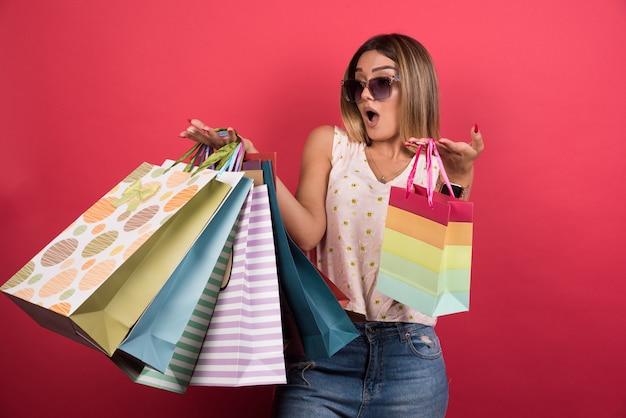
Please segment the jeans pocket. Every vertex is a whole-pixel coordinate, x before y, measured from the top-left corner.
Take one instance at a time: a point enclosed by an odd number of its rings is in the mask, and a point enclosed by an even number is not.
[[[424,359],[439,359],[442,355],[442,351],[439,340],[432,327],[422,326],[416,326],[414,327],[407,327],[405,330],[404,340],[413,354],[418,357]]]

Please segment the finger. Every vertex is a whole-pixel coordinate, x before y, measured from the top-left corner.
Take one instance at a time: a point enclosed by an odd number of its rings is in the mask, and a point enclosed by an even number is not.
[[[470,132],[471,140],[472,138],[471,144],[472,148],[474,148],[478,153],[482,152],[484,148],[484,144],[482,136],[482,134],[478,128],[478,125],[475,124],[472,128]]]
[[[194,128],[201,128],[203,124],[202,122],[196,119],[187,119],[188,122],[190,126],[184,131],[179,134],[181,137],[185,137],[190,139],[194,139],[195,135],[198,131]]]
[[[223,128],[215,129],[208,127],[203,130],[206,135],[210,137],[211,142],[214,148],[220,148],[224,146],[237,140],[237,135],[234,129],[230,127],[226,129]]]
[[[196,140],[199,139],[195,136],[197,135],[197,131],[195,131],[193,127],[189,127],[184,131],[180,132],[179,136],[185,138],[187,138],[192,140]]]
[[[226,145],[231,142],[234,142],[230,138],[229,132],[223,128],[215,129],[207,127],[204,132],[210,137],[213,144],[214,148],[220,148]]]
[[[419,139],[412,137],[405,142],[405,145],[410,146],[417,146],[422,145],[422,146],[426,145],[428,140],[425,138],[421,138]]]
[[[233,128],[229,128],[225,131],[221,130],[218,133],[216,129],[210,127],[200,120],[196,119],[188,119],[190,126],[184,131],[179,134],[179,136],[203,143],[217,149],[229,143],[237,140],[237,135]]]
[[[214,129],[210,127],[200,120],[196,119],[189,119],[190,127],[186,130],[196,139],[211,144],[218,142],[220,142],[220,136],[216,133]]]
[[[186,130],[180,133],[179,136],[185,138],[201,143],[209,145],[213,147],[214,145],[215,139],[211,138],[211,135],[195,126],[189,126]]]
[[[192,126],[197,128],[201,130],[210,129],[205,123],[198,119],[188,119],[189,124]]]
[[[423,138],[418,139],[413,137],[412,137],[405,141],[404,146],[410,149],[411,149],[412,152],[417,153],[419,149],[420,146],[424,148],[427,144],[427,139]]]
[[[448,152],[450,153],[454,152],[458,153],[461,151],[457,148],[459,148],[459,145],[453,141],[447,138],[440,138],[436,143],[436,144],[438,151]]]
[[[217,143],[221,143],[221,137],[216,131],[216,130],[208,126],[203,124],[202,129],[201,127],[201,132],[204,136],[208,137],[211,142],[215,144]]]
[[[218,130],[207,125],[199,120],[192,120],[194,127],[199,128],[201,133],[205,139],[205,141],[214,148],[220,148],[225,145],[229,142],[228,138],[223,135],[222,132],[218,132]]]
[[[235,142],[237,139],[237,135],[233,128],[232,127],[228,127],[227,130],[227,134],[229,142]]]
[[[179,137],[184,138],[192,139],[194,138],[190,137],[190,132],[187,130],[186,130],[179,133]],[[187,119],[190,125],[191,125],[193,120],[191,119]]]

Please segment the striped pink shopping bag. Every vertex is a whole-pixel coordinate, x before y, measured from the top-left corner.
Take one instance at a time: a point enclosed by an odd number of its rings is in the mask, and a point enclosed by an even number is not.
[[[190,382],[190,386],[249,386],[286,383],[279,289],[273,233],[267,186],[260,185],[253,188],[240,214],[232,252],[233,259],[230,279],[220,292],[204,342]]]

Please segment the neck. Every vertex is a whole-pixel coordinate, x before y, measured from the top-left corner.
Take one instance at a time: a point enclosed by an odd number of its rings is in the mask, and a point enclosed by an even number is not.
[[[394,161],[403,160],[407,158],[411,158],[414,154],[409,147],[404,146],[404,142],[392,141],[376,141],[365,147],[369,149],[370,157],[371,155],[380,160],[387,160]]]
[[[372,172],[379,182],[386,183],[392,180],[404,171],[411,160],[413,154],[409,150],[393,149],[389,147],[385,147],[380,145],[370,146],[365,147],[365,152],[366,158]]]

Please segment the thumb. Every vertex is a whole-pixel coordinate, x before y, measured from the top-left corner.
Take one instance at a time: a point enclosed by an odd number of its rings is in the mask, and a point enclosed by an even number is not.
[[[484,148],[484,144],[481,132],[479,131],[478,126],[476,123],[472,128],[470,134],[472,140],[471,143],[472,148],[474,148],[478,153],[482,152]]]

